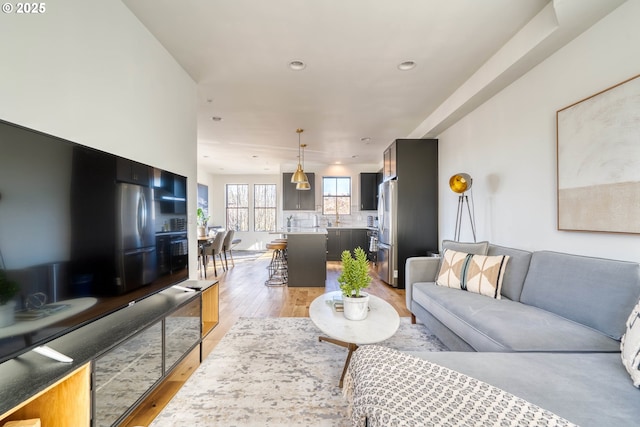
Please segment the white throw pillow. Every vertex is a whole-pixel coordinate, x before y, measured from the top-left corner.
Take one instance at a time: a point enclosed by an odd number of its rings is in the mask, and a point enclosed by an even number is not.
[[[504,275],[509,256],[503,255],[496,256],[474,255],[447,249],[444,252],[442,262],[436,280],[437,285],[463,290],[491,297],[497,299],[501,299],[501,290]]]
[[[640,300],[632,311],[626,323],[627,329],[621,340],[621,355],[623,364],[630,375],[633,382],[634,386],[640,388]]]

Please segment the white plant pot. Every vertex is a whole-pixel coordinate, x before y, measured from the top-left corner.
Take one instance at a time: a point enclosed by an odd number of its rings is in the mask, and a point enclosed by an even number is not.
[[[198,237],[206,237],[206,227],[204,226],[199,226],[197,227]]]
[[[369,295],[365,293],[361,293],[359,297],[348,297],[343,295],[344,317],[349,320],[353,320],[357,321],[366,319],[369,309]]]
[[[3,305],[0,305],[0,328],[11,325],[15,323],[15,307],[16,303],[12,300]]]

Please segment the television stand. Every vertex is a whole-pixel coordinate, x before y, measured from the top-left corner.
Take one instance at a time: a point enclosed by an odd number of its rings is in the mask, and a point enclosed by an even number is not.
[[[37,347],[32,351],[49,358],[61,362],[65,363],[69,363],[73,362],[73,359],[45,345]]]

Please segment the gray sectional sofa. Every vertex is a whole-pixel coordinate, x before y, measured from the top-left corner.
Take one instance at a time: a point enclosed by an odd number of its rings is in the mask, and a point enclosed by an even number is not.
[[[409,258],[406,264],[406,302],[414,320],[425,324],[453,351],[418,354],[421,358],[483,381],[554,413],[573,423],[584,426],[628,426],[640,424],[640,391],[635,387],[621,360],[620,340],[626,329],[625,322],[640,297],[640,267],[637,263],[587,257],[547,251],[531,252],[490,244],[486,242],[469,244],[445,241],[442,249],[482,255],[508,255],[499,299],[435,284],[442,259],[426,257]]]

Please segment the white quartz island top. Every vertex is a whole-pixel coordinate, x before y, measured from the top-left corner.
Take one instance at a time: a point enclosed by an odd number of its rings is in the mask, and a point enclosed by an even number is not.
[[[277,234],[298,235],[310,234],[315,235],[324,235],[328,234],[327,229],[322,227],[291,227],[289,228],[282,228],[274,232],[271,232],[271,234]]]

